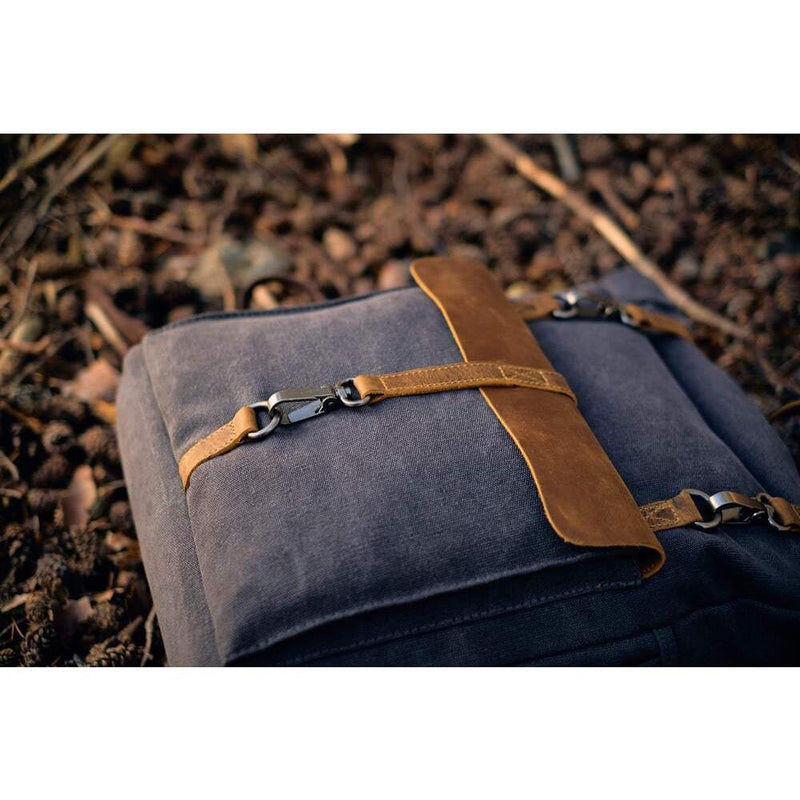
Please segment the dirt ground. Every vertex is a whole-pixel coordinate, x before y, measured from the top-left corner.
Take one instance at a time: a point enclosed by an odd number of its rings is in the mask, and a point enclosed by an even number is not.
[[[508,167],[475,136],[148,136],[0,136],[0,665],[163,665],[165,658],[132,523],[114,435],[115,393],[123,355],[148,329],[204,311],[226,308],[267,308],[351,295],[407,284],[410,259],[425,254],[460,254],[487,261],[510,291],[563,289],[616,269],[622,259],[590,226]],[[800,396],[800,144],[799,137],[583,135],[574,137],[514,136],[514,143],[614,217],[649,257],[697,300],[753,331],[753,343],[733,341],[712,328],[695,326],[697,345],[743,386],[766,414]],[[788,415],[775,424],[800,460],[800,417]]]

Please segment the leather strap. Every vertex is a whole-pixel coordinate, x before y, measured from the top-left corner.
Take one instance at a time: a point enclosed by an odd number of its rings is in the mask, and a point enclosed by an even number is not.
[[[632,303],[626,303],[619,306],[629,320],[628,326],[646,333],[653,333],[678,336],[688,341],[693,341],[690,331],[677,319],[669,315],[649,310]],[[559,301],[552,294],[535,294],[518,301],[513,301],[523,319],[527,321],[536,321],[548,318],[561,308]]]
[[[677,319],[669,315],[646,309],[631,303],[623,304],[623,310],[634,323],[635,328],[646,333],[657,333],[677,336],[691,342],[693,341],[691,334],[687,328]]]
[[[734,492],[721,492],[710,497],[702,492],[684,489],[674,497],[641,506],[640,511],[652,530],[659,531],[701,523],[701,527],[711,530],[728,522],[735,524],[751,521],[767,522],[773,527],[781,531],[800,532],[800,505],[793,504],[784,498],[761,494],[752,499]],[[699,502],[713,503],[714,498],[726,496],[735,499],[731,506],[736,506],[735,498],[740,498],[748,503],[744,508],[746,515],[740,519],[727,519],[721,514],[717,517],[705,517],[692,497],[692,493],[706,499]],[[757,517],[751,517],[754,507],[758,513]]]
[[[250,406],[244,406],[237,411],[233,419],[196,443],[183,455],[179,462],[179,473],[185,490],[187,489],[191,475],[199,465],[217,456],[228,452],[232,450],[245,440],[248,434],[256,432],[259,427],[255,412]]]
[[[575,396],[562,375],[554,371],[517,366],[494,362],[480,362],[476,361],[421,368],[381,375],[359,375],[352,381],[362,398],[370,396],[370,404],[393,397],[424,394],[487,386],[525,387],[564,394],[577,403]]]
[[[523,319],[527,321],[536,321],[550,317],[554,311],[558,311],[561,307],[560,303],[553,295],[545,293],[528,295],[524,299],[513,301]]]
[[[362,374],[353,379],[353,384],[362,398],[369,398],[370,404],[392,397],[433,393],[490,386],[521,387],[556,393],[569,397],[573,403],[577,402],[563,375],[553,371],[493,362],[459,363],[428,367],[380,375]],[[239,409],[233,419],[196,443],[179,460],[179,471],[184,489],[188,488],[190,478],[195,469],[206,461],[230,451],[247,440],[248,434],[257,432],[259,428],[254,409],[249,405]]]
[[[664,564],[664,549],[645,522],[631,494],[575,405],[560,394],[532,391],[526,388],[482,387],[481,394],[517,446],[528,465],[548,519],[557,534],[567,542],[584,547],[635,547],[641,552],[643,576],[653,575]],[[412,277],[440,309],[465,361],[501,361],[549,371],[553,368],[512,303],[508,301],[490,272],[481,263],[445,258],[425,258],[412,264]]]
[[[778,497],[770,497],[770,503],[775,513],[774,519],[781,525],[787,528],[800,531],[800,505],[791,504],[788,500]]]
[[[684,490],[672,498],[647,504],[640,507],[641,513],[652,531],[660,531],[678,527],[683,527],[702,520],[702,516],[688,492]]]

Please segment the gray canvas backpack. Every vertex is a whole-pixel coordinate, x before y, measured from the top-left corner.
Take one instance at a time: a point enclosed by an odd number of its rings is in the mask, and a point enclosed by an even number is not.
[[[595,287],[516,305],[505,298],[490,272],[475,263],[436,258],[419,260],[412,269],[417,286],[302,308],[204,315],[153,332],[127,356],[117,410],[122,459],[144,560],[170,664],[646,664],[797,663],[800,659],[800,477],[784,444],[740,389],[694,347],[674,311],[654,286],[631,269],[612,274]]]

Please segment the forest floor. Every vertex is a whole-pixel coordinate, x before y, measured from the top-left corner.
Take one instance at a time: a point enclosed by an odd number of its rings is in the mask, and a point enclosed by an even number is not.
[[[619,268],[622,259],[590,225],[507,166],[478,137],[433,135],[355,136],[0,136],[0,665],[162,665],[165,658],[136,539],[114,434],[115,394],[124,353],[150,328],[208,310],[274,307],[358,294],[409,283],[408,265],[415,256],[449,253],[487,261],[507,289],[560,290]],[[612,216],[674,282],[706,306],[753,331],[756,347],[701,325],[695,327],[697,345],[741,385],[766,414],[800,395],[800,142],[797,137],[593,135],[555,137],[512,136],[520,148]],[[800,426],[796,415],[775,423],[799,458]]]

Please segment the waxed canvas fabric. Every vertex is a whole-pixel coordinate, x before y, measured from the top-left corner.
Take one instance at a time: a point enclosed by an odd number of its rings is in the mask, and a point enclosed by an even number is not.
[[[208,315],[152,332],[126,359],[118,403],[120,449],[143,555],[170,664],[598,664],[797,663],[800,659],[800,536],[779,533],[762,524],[727,526],[709,534],[689,527],[659,533],[668,557],[662,572],[643,582],[635,554],[575,547],[560,540],[546,520],[530,473],[514,444],[476,390],[391,399],[372,407],[338,411],[291,427],[200,465],[184,495],[176,462],[193,443],[231,418],[236,409],[285,387],[325,384],[363,372],[386,372],[461,360],[458,349],[436,306],[416,287],[300,309]],[[530,325],[547,356],[573,387],[584,416],[640,505],[669,497],[686,487],[776,494],[800,503],[800,478],[784,444],[738,387],[685,340],[649,337],[612,322],[545,320]],[[654,286],[629,269],[603,280],[603,291],[664,312],[670,309]]]

